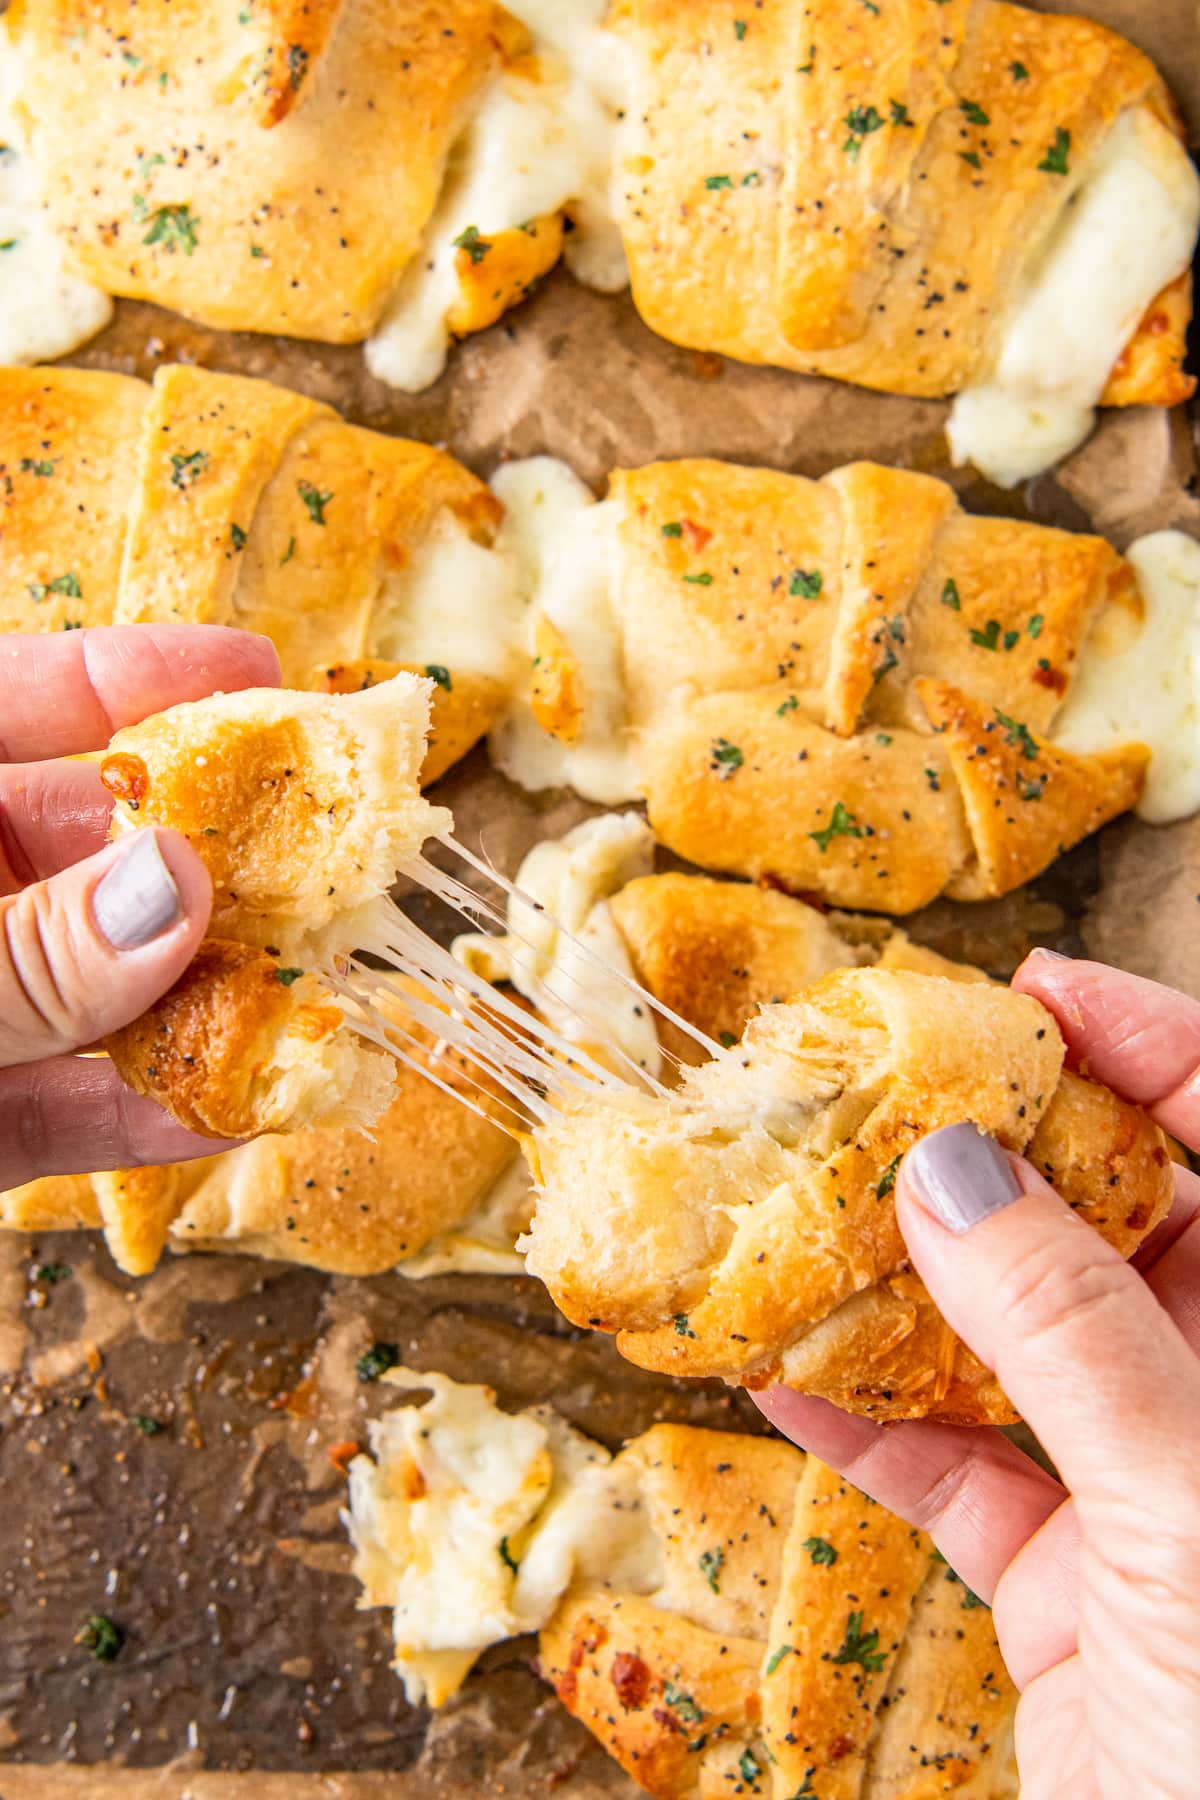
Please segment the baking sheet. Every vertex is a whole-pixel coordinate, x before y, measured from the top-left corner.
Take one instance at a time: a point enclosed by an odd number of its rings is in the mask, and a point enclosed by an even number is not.
[[[0,1736],[0,1800],[91,1800],[98,1789],[126,1800],[450,1800],[471,1795],[632,1796],[637,1790],[536,1679],[531,1639],[490,1650],[462,1695],[438,1716],[411,1712],[390,1669],[387,1615],[357,1612],[338,1516],[345,1485],[327,1459],[331,1442],[359,1439],[379,1392],[354,1380],[353,1359],[372,1337],[396,1343],[409,1364],[493,1384],[510,1407],[551,1398],[574,1423],[613,1446],[659,1418],[756,1431],[759,1418],[743,1395],[649,1376],[621,1362],[609,1341],[568,1327],[535,1282],[497,1277],[347,1280],[234,1257],[170,1258],[149,1281],[128,1281],[90,1233],[31,1239],[0,1235]],[[1109,414],[1094,439],[1066,464],[1014,496],[946,466],[941,404],[881,396],[684,352],[653,338],[624,300],[591,295],[557,272],[528,305],[457,352],[443,381],[422,397],[395,394],[367,376],[360,351],[204,331],[146,305],[121,305],[111,329],[72,361],[146,375],[176,359],[274,379],[329,401],[360,424],[444,443],[485,477],[504,459],[544,451],[566,458],[600,492],[610,467],[666,456],[708,454],[815,474],[864,455],[950,478],[970,508],[1106,532],[1119,545],[1169,524],[1200,533],[1196,415]],[[1034,941],[1087,952],[1200,993],[1200,821],[1158,830],[1125,820],[1082,845],[1020,893],[972,907],[941,901],[908,923],[917,938],[1006,975]],[[528,846],[594,811],[568,794],[525,796],[492,771],[478,750],[439,786],[463,837],[511,875]],[[1100,0],[1085,8],[1052,2],[1048,10],[1085,10],[1138,40],[1165,68],[1200,142],[1196,4]],[[109,1613],[129,1634],[115,1663],[94,1663],[72,1638],[94,1612]],[[31,1279],[40,1264],[63,1263],[72,1273],[49,1290]],[[131,1423],[136,1413],[162,1422],[152,1437]]]

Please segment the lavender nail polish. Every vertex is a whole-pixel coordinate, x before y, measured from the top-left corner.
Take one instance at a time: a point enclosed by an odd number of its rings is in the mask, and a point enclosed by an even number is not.
[[[905,1173],[924,1207],[948,1229],[958,1235],[1011,1204],[1024,1191],[1000,1145],[969,1122],[947,1126],[921,1140],[906,1157]]]
[[[153,831],[140,831],[96,886],[92,896],[92,912],[100,932],[114,949],[121,951],[142,947],[164,933],[182,917],[183,909],[176,883],[163,859]]]

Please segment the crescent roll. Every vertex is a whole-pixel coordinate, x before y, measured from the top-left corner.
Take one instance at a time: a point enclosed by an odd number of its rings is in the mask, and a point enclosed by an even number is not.
[[[392,886],[398,867],[451,817],[422,799],[417,781],[425,750],[430,682],[406,674],[347,697],[261,688],[187,703],[117,732],[100,761],[100,779],[114,799],[113,837],[152,823],[180,829],[207,866],[214,888],[208,941],[178,983],[149,1012],[105,1041],[122,1078],[200,1133],[226,1138],[297,1128],[338,1112],[367,1125],[385,1108],[394,1088],[393,1062],[346,1029],[341,1011],[321,989],[318,974],[335,955],[355,949]]]
[[[736,1047],[685,1073],[678,1091],[664,1100],[624,1089],[566,1103],[532,1133],[530,1156],[538,1195],[526,1247],[528,1264],[572,1322],[616,1333],[621,1353],[644,1367],[765,1387],[776,1379],[873,1418],[931,1417],[952,1423],[1011,1422],[1015,1415],[991,1373],[950,1332],[907,1262],[891,1201],[899,1160],[919,1137],[946,1124],[969,1120],[1042,1168],[1068,1202],[1127,1257],[1168,1210],[1173,1184],[1166,1140],[1140,1110],[1063,1066],[1063,1043],[1053,1020],[1038,1003],[1001,987],[879,967],[835,970],[790,1002],[762,1007]]]
[[[0,490],[0,630],[32,632],[143,622],[235,625],[273,638],[288,686],[351,690],[404,670],[435,673],[433,740],[423,778],[434,780],[486,730],[503,699],[507,662],[488,630],[488,614],[503,617],[509,580],[507,564],[492,548],[503,509],[484,485],[446,454],[428,446],[347,425],[331,408],[271,384],[178,364],[160,368],[152,386],[122,375],[62,368],[0,370],[0,459],[7,477]],[[480,630],[457,630],[446,608],[445,591],[460,586],[477,594]]]
[[[703,459],[660,463],[612,475],[609,499],[597,505],[560,465],[540,459],[497,476],[531,595],[529,687],[490,740],[502,768],[530,787],[568,781],[604,802],[643,796],[658,839],[699,866],[770,880],[843,906],[899,915],[945,894],[965,900],[997,896],[1031,878],[1068,847],[1142,798],[1149,752],[1110,733],[1107,748],[1081,754],[1056,741],[1056,729],[1080,671],[1102,656],[1097,640],[1117,620],[1129,621],[1125,655],[1133,654],[1156,594],[1102,538],[962,512],[949,485],[919,474],[860,462],[817,480]],[[1159,689],[1148,668],[1140,716],[1151,734]]]
[[[410,1698],[440,1705],[457,1690],[485,1645],[539,1627],[538,1665],[561,1699],[643,1789],[661,1800],[690,1800],[729,1791],[787,1800],[804,1790],[876,1800],[925,1800],[931,1767],[977,1800],[1005,1800],[1017,1791],[1010,1744],[1015,1693],[1000,1658],[990,1612],[938,1556],[930,1540],[857,1492],[822,1464],[779,1439],[662,1423],[610,1454],[546,1408],[502,1414],[490,1389],[459,1384],[440,1374],[397,1369],[383,1379],[402,1390],[430,1390],[424,1405],[391,1407],[369,1426],[371,1452],[351,1462],[348,1526],[365,1605],[392,1607],[397,1668]]]
[[[1200,192],[1172,98],[1152,64],[1127,41],[1091,21],[988,0],[877,7],[846,0],[815,7],[798,0],[767,0],[747,11],[733,0],[615,0],[610,22],[632,48],[631,92],[619,163],[619,214],[637,307],[649,326],[678,344],[920,397],[965,394],[951,422],[952,445],[1008,484],[1049,465],[1087,436],[1094,405],[1176,404],[1195,390],[1183,371]]]

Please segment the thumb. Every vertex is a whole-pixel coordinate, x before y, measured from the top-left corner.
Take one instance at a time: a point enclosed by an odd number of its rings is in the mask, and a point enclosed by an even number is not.
[[[0,902],[0,1067],[29,1063],[87,1046],[142,1014],[183,972],[203,936],[211,909],[211,882],[202,861],[180,833],[150,827],[123,838],[89,858]]]
[[[1091,1499],[1114,1498],[1114,1470],[1138,1470],[1138,1480],[1169,1494],[1185,1490],[1194,1504],[1197,1459],[1180,1448],[1200,1414],[1200,1363],[1144,1281],[1104,1239],[1065,1205],[1029,1164],[1008,1154],[971,1124],[957,1124],[925,1137],[906,1157],[897,1186],[897,1218],[914,1264],[948,1323],[997,1376],[1009,1397],[1037,1432],[1084,1513]]]

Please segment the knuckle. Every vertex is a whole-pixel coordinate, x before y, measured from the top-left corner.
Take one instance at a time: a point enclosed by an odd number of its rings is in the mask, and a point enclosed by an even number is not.
[[[26,888],[7,905],[3,914],[4,942],[0,949],[0,1044],[19,1061],[85,1042],[97,1035],[94,986],[87,972],[85,946],[71,914],[49,882]]]
[[[1014,1340],[1026,1348],[1060,1332],[1087,1333],[1105,1326],[1107,1319],[1127,1301],[1132,1277],[1123,1262],[1108,1253],[1099,1237],[1094,1244],[1082,1239],[1065,1252],[1061,1236],[1039,1238],[1001,1275],[996,1290],[996,1306]]]

